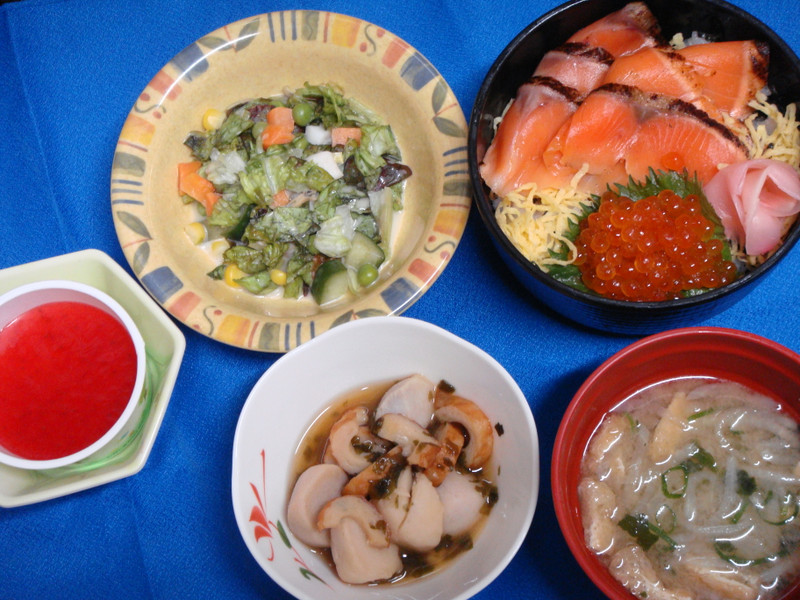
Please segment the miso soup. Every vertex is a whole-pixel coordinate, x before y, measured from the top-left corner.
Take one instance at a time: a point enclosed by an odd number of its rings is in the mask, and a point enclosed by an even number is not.
[[[688,378],[657,384],[630,397],[608,413],[591,438],[583,458],[579,490],[586,545],[597,554],[613,576],[637,597],[652,599],[739,600],[764,600],[780,597],[800,572],[800,433],[796,420],[773,400],[734,382],[702,378]]]

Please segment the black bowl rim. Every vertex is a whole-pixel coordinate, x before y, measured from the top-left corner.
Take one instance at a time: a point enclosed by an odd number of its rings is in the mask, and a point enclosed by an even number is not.
[[[498,71],[511,53],[533,32],[560,14],[579,5],[591,3],[598,0],[569,0],[541,16],[520,31],[498,56],[491,66],[481,85],[472,109],[468,125],[468,162],[471,181],[478,211],[491,236],[520,268],[551,289],[581,303],[598,306],[613,310],[625,309],[637,314],[655,310],[671,310],[701,306],[734,293],[764,275],[793,247],[800,237],[800,217],[796,220],[787,236],[777,250],[760,265],[728,285],[693,296],[673,300],[637,302],[608,298],[573,288],[559,281],[525,258],[502,231],[496,221],[485,186],[478,170],[477,137],[481,122],[483,108]],[[788,45],[767,25],[746,11],[724,0],[698,0],[725,10],[746,21],[768,41],[771,47],[778,47],[800,72],[800,59]]]

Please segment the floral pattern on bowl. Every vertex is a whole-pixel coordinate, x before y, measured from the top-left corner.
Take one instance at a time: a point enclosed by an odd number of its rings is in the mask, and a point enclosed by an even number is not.
[[[254,503],[251,509],[249,520],[253,527],[252,536],[255,543],[266,543],[269,547],[269,553],[265,559],[271,563],[276,557],[274,543],[275,533],[279,535],[280,540],[293,554],[292,560],[298,565],[299,573],[306,579],[314,579],[327,585],[325,580],[311,570],[296,547],[291,542],[281,521],[274,521],[269,518],[266,503],[266,451],[262,449],[260,453],[262,472],[260,487],[250,481],[250,486],[254,496]]]

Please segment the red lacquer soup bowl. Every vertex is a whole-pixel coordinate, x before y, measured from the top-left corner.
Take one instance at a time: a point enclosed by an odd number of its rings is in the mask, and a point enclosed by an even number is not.
[[[770,340],[750,333],[729,329],[709,327],[692,327],[672,330],[641,339],[615,354],[594,371],[577,392],[566,410],[557,434],[552,459],[552,485],[554,505],[561,530],[574,557],[600,590],[613,600],[630,600],[634,598],[611,574],[595,553],[586,546],[578,490],[581,474],[581,461],[591,437],[607,413],[633,394],[653,384],[679,378],[700,377],[728,380],[744,385],[779,402],[783,410],[800,422],[800,355]],[[800,581],[795,581],[779,598],[796,598],[800,592]]]
[[[112,297],[88,285],[71,281],[45,281],[22,286],[0,296],[0,403],[0,463],[23,469],[51,469],[71,464],[114,446],[113,442],[125,436],[142,393],[145,377],[145,352],[144,341],[133,320]]]

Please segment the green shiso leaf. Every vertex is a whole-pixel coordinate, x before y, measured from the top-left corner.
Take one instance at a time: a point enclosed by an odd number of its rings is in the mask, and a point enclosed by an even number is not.
[[[591,292],[582,281],[580,271],[578,267],[572,264],[562,265],[547,265],[547,273],[555,279],[573,288],[586,292]],[[600,203],[600,198],[594,195],[592,203],[584,206],[583,211],[575,222],[570,219],[568,229],[564,233],[564,237],[573,242],[576,240],[580,232],[580,223],[591,213],[596,211]],[[569,257],[569,247],[562,242],[557,250],[551,250],[549,253],[552,258],[559,260],[567,260]]]
[[[690,176],[686,169],[682,172],[656,170],[651,167],[645,180],[635,180],[631,176],[626,184],[613,184],[614,189],[609,185],[609,191],[636,201],[656,195],[665,190],[672,191],[684,198],[692,194],[699,198],[704,216],[714,224],[714,232],[713,237],[723,242],[722,256],[726,260],[731,260],[731,251],[729,242],[725,236],[722,224],[714,209],[708,201],[696,176]],[[546,268],[547,273],[555,279],[577,290],[592,293],[582,282],[580,271],[576,265],[551,265]],[[580,233],[582,222],[600,207],[601,197],[593,196],[594,203],[586,206],[576,222],[571,222],[568,230],[564,233],[564,237],[574,242]],[[550,252],[551,257],[561,260],[567,260],[569,252],[567,245],[562,243],[559,249]],[[687,297],[698,295],[708,291],[707,289],[686,290],[683,295]]]
[[[672,191],[684,198],[690,195],[696,195],[700,200],[704,216],[710,220],[715,226],[715,237],[725,240],[722,224],[718,216],[706,197],[696,175],[692,176],[685,170],[683,172],[655,170],[651,167],[644,181],[637,181],[630,177],[627,185],[614,184],[619,195],[627,197],[634,201],[656,195],[660,192],[666,190]]]
[[[673,171],[656,171],[651,167],[644,181],[637,181],[630,177],[626,185],[614,184],[617,189],[616,193],[635,201],[655,195],[664,190],[670,190],[683,197],[693,194],[703,196],[702,188],[696,177],[690,177],[687,171],[680,173]]]

